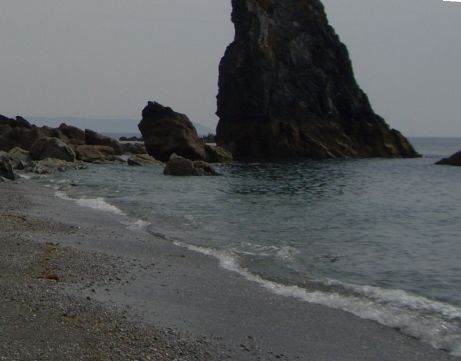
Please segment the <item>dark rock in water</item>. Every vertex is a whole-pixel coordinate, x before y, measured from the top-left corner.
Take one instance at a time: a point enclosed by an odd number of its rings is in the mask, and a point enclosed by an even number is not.
[[[15,174],[9,157],[7,153],[3,152],[0,152],[0,177],[1,177],[12,180],[16,179],[16,175]]]
[[[76,153],[77,159],[85,162],[94,163],[104,163],[115,160],[115,154],[113,147],[102,145],[80,145],[76,147]]]
[[[61,140],[61,139],[49,137],[40,138],[35,141],[30,149],[30,154],[32,159],[37,160],[42,160],[48,158],[63,160],[69,162],[75,162],[76,156],[72,148]]]
[[[157,159],[164,162],[168,161],[170,157],[173,153],[192,160],[206,160],[205,144],[198,136],[195,128],[186,115],[175,112],[171,108],[163,106],[155,102],[149,102],[142,112],[142,119],[138,126],[144,138],[148,153]]]
[[[446,165],[457,166],[461,166],[461,151],[454,154],[447,158],[444,158],[437,162],[435,163],[438,165]]]
[[[128,165],[133,166],[143,166],[157,164],[162,164],[154,158],[148,154],[132,154],[127,160]]]
[[[217,143],[224,146],[232,152],[235,159],[255,158],[266,159],[293,157],[329,158],[336,157],[414,157],[418,155],[408,141],[398,131],[390,129],[383,119],[374,113],[367,97],[356,82],[346,47],[340,41],[333,28],[329,25],[323,6],[319,0],[280,1],[276,0],[233,0],[232,20],[235,25],[235,40],[227,49],[220,65],[218,108],[219,123],[217,129]]]
[[[103,135],[91,130],[87,129],[85,129],[85,143],[88,145],[103,145],[112,147],[114,150],[116,155],[121,155],[122,153],[122,149],[119,142],[114,139],[111,138]]]
[[[210,162],[214,163],[229,162],[233,160],[233,158],[232,153],[231,153],[225,149],[219,146],[216,146],[207,144],[206,143],[205,148],[207,155],[207,160]]]
[[[183,157],[179,156],[173,153],[166,165],[164,172],[165,175],[180,176],[207,176],[218,175],[218,174],[211,165],[203,161],[192,161]]]

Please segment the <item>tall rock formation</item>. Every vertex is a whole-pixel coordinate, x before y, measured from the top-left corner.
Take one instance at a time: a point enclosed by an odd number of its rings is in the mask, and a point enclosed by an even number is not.
[[[235,25],[235,40],[227,49],[220,65],[218,104],[217,114],[220,118],[217,130],[217,142],[230,150],[236,159],[254,158],[267,159],[294,157],[328,158],[333,157],[413,157],[418,155],[406,139],[397,131],[390,128],[381,117],[374,113],[366,95],[356,83],[347,49],[328,22],[323,6],[319,0],[232,0],[233,9],[232,20]]]

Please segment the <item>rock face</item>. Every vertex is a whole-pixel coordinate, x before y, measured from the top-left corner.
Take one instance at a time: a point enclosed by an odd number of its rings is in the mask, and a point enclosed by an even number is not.
[[[447,158],[443,158],[435,164],[440,165],[446,165],[457,166],[461,166],[461,151],[454,154]]]
[[[167,162],[173,153],[191,160],[203,160],[207,159],[204,142],[198,136],[195,128],[186,115],[175,112],[171,108],[163,106],[155,102],[149,102],[142,112],[142,119],[138,126],[143,136],[148,153],[155,158],[163,162]]]
[[[328,22],[323,6],[319,0],[282,1],[274,0],[232,0],[233,7],[232,20],[235,25],[235,40],[227,49],[220,65],[218,108],[219,123],[217,129],[217,143],[224,146],[232,152],[235,159],[256,158],[267,159],[293,157],[329,158],[334,157],[414,157],[418,155],[405,137],[388,126],[382,118],[374,113],[365,94],[356,83],[346,47],[341,42]]]
[[[211,165],[203,161],[192,161],[183,157],[179,156],[173,153],[166,165],[164,172],[165,175],[180,176],[210,176],[218,174]]]

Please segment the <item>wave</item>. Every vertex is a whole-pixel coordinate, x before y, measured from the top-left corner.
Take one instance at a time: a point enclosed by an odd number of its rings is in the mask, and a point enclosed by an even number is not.
[[[67,194],[61,191],[56,191],[55,196],[59,197],[59,198],[72,201],[81,206],[91,208],[97,210],[103,211],[118,215],[126,215],[123,211],[117,207],[107,202],[104,198],[100,197],[94,198],[71,198],[67,196]]]
[[[222,268],[239,274],[249,281],[254,282],[271,292],[280,296],[291,297],[307,302],[323,305],[351,313],[361,318],[371,320],[386,326],[397,329],[406,334],[419,339],[437,348],[449,351],[452,355],[461,356],[461,308],[440,302],[431,300],[402,290],[392,290],[369,286],[362,286],[344,283],[333,280],[328,280],[324,282],[330,286],[338,286],[338,290],[334,292],[328,292],[317,290],[309,290],[296,285],[286,285],[265,279],[240,266],[236,255],[228,252],[186,244],[174,240],[175,245],[203,254],[217,258]],[[345,292],[341,293],[340,289],[351,291],[349,295]]]

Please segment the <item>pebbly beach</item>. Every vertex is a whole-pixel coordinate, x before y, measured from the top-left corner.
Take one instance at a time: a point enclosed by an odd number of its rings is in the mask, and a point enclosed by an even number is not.
[[[128,217],[82,207],[71,201],[58,198],[53,190],[31,180],[20,180],[0,184],[1,263],[1,312],[0,355],[3,360],[274,360],[456,360],[460,359],[392,329],[338,310],[275,294],[237,273],[224,269],[215,258],[192,251],[128,226]]]

